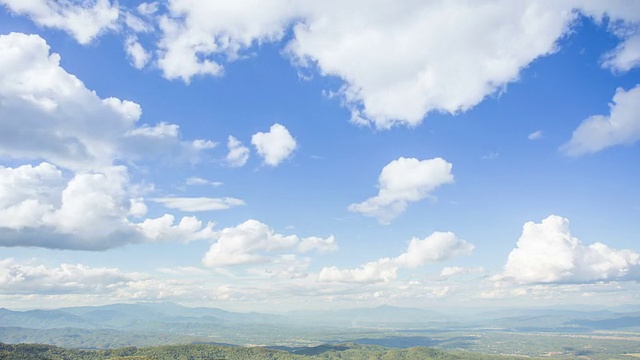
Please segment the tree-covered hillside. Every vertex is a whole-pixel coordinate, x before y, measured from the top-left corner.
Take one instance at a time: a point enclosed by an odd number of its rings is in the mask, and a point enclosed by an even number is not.
[[[397,360],[438,359],[447,360],[496,359],[507,360],[516,358],[510,357],[462,352],[448,352],[422,347],[417,347],[406,349],[392,349],[376,346],[368,346],[353,344],[327,345],[308,349],[298,353],[294,353],[259,347],[231,347],[202,344],[163,346],[144,348],[130,347],[106,350],[75,350],[46,345],[32,344],[24,344],[10,345],[0,343],[0,360],[56,360],[60,359],[69,360],[113,360],[117,359],[140,360],[257,360],[295,360],[318,359],[331,360],[336,359],[349,360]]]

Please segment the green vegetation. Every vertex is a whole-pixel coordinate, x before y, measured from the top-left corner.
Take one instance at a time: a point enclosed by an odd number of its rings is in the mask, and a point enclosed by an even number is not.
[[[640,352],[640,312],[637,307],[629,308],[627,312],[538,309],[518,309],[481,313],[468,312],[451,317],[420,309],[385,307],[278,315],[235,313],[213,308],[189,308],[170,303],[144,303],[140,304],[118,304],[96,307],[76,307],[52,310],[13,311],[0,308],[0,344],[48,344],[59,348],[45,347],[38,351],[37,345],[20,345],[0,353],[0,360],[10,355],[16,359],[145,359],[178,358],[185,351],[193,355],[189,359],[210,359],[216,356],[214,344],[226,358],[245,358],[250,355],[255,358],[284,359],[392,359],[415,356],[414,351],[424,358],[434,358],[423,349],[429,348],[455,358],[470,358],[464,354],[475,353],[472,358],[493,358],[497,355],[537,357],[607,359],[634,359]],[[31,353],[19,355],[19,346],[27,346]],[[187,348],[170,345],[191,344]]]
[[[405,349],[392,349],[376,346],[369,346],[352,344],[326,345],[308,349],[308,354],[286,352],[259,347],[230,347],[200,344],[161,346],[146,348],[137,348],[133,347],[105,350],[74,350],[45,345],[27,344],[8,345],[0,343],[0,359],[7,360],[40,360],[51,359],[80,360],[124,359],[133,360],[240,360],[289,360],[320,359],[331,360],[335,359],[370,360],[400,360],[423,359],[458,360],[476,359],[483,360],[498,359],[502,360],[517,359],[514,357],[477,354],[465,352],[446,352],[439,350],[421,347],[417,347]]]

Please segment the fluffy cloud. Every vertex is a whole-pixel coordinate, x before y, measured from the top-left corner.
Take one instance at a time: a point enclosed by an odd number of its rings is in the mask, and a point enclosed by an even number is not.
[[[640,85],[628,91],[618,88],[613,98],[613,102],[610,106],[610,111],[609,115],[594,115],[584,120],[573,133],[571,139],[561,147],[561,151],[567,155],[572,156],[577,156],[597,152],[606,148],[617,145],[631,144],[640,140]]]
[[[555,41],[564,33],[575,16],[570,4],[551,2],[514,2],[503,0],[479,3],[416,2],[399,4],[388,0],[364,1],[293,2],[288,0],[280,0],[266,4],[254,0],[236,1],[232,5],[188,0],[171,0],[169,4],[169,13],[162,16],[160,22],[162,34],[158,64],[167,79],[180,78],[186,82],[196,75],[220,75],[223,71],[222,59],[233,60],[256,43],[279,41],[288,27],[293,26],[293,38],[286,47],[293,63],[299,66],[316,66],[323,75],[337,76],[345,82],[340,94],[352,112],[354,122],[374,124],[377,128],[388,128],[396,124],[417,125],[431,111],[459,112],[470,108],[516,79],[520,71],[535,59],[555,51]]]
[[[402,157],[387,164],[382,170],[378,180],[379,194],[360,203],[352,204],[347,208],[351,211],[361,213],[366,216],[376,217],[381,223],[388,223],[406,210],[408,203],[419,201],[427,197],[431,191],[444,184],[453,182],[452,164],[441,158],[437,158],[426,160],[420,160],[413,158],[406,158]]]
[[[495,280],[509,281],[520,283],[587,283],[596,281],[640,279],[640,254],[630,250],[616,250],[598,242],[587,246],[571,235],[568,220],[559,216],[551,215],[539,223],[529,222],[524,225],[522,234],[517,243],[517,247],[510,253],[502,275],[498,276]]]
[[[178,221],[170,214],[136,223],[129,219],[146,215],[146,205],[129,180],[128,170],[123,166],[113,166],[116,160],[133,160],[161,154],[186,158],[193,162],[201,151],[216,146],[213,142],[206,140],[181,141],[178,125],[166,123],[136,126],[141,114],[141,106],[132,102],[115,98],[100,98],[77,78],[60,67],[60,56],[50,53],[47,43],[39,36],[13,33],[0,36],[0,156],[12,159],[43,162],[37,166],[0,167],[3,176],[0,185],[0,246],[38,246],[51,248],[101,250],[129,243],[150,241],[212,239],[212,223],[206,224],[192,217],[185,217]],[[227,199],[227,205],[237,204],[237,199]]]
[[[353,121],[383,129],[398,125],[416,126],[432,111],[456,113],[470,109],[487,97],[504,90],[508,84],[518,79],[520,71],[538,58],[557,51],[556,41],[569,32],[580,12],[599,21],[606,16],[611,20],[611,29],[623,42],[603,58],[603,65],[617,71],[627,71],[640,63],[638,4],[626,1],[512,1],[506,0],[446,2],[442,1],[397,3],[390,0],[308,1],[277,0],[266,3],[254,0],[240,0],[232,3],[185,0],[170,0],[161,12],[157,2],[141,3],[136,10],[139,16],[157,22],[152,26],[129,10],[107,0],[86,0],[82,4],[42,0],[28,2],[17,0],[0,0],[14,12],[27,15],[40,25],[63,29],[73,35],[82,43],[87,43],[105,29],[115,29],[118,19],[134,32],[149,32],[156,24],[161,33],[153,53],[157,54],[157,65],[167,79],[181,79],[188,83],[196,75],[218,76],[224,73],[224,63],[241,58],[255,46],[282,40],[287,30],[293,29],[293,37],[286,45],[286,52],[295,66],[316,68],[324,76],[336,76],[344,81],[337,93],[351,112]],[[125,44],[135,67],[142,67],[150,58],[139,43],[129,38]]]
[[[180,241],[187,242],[204,239],[209,240],[215,238],[216,234],[213,229],[214,223],[210,222],[203,225],[203,223],[195,217],[191,216],[182,217],[180,221],[176,223],[174,215],[166,214],[157,218],[149,218],[140,223],[130,224],[138,233],[144,236],[139,241],[153,242],[164,241]]]
[[[60,67],[60,55],[50,54],[48,44],[40,36],[11,33],[7,35],[0,35],[0,156],[18,159],[22,158],[43,160],[70,169],[94,169],[112,165],[114,159],[137,159],[144,156],[164,154],[194,158],[200,152],[215,145],[207,140],[181,141],[178,125],[163,123],[152,125],[136,126],[142,112],[141,107],[134,102],[112,98],[100,98],[77,78]]]
[[[363,264],[360,268],[352,269],[340,269],[334,266],[330,267],[324,267],[318,276],[318,280],[322,282],[366,283],[387,282],[396,279],[398,267],[390,258],[383,258],[381,259]]]
[[[604,55],[603,66],[611,69],[617,72],[626,72],[640,65],[640,30],[638,33],[625,39],[622,44],[618,45],[614,50]]]
[[[431,110],[455,113],[469,109],[518,78],[519,71],[537,58],[555,52],[555,42],[564,33],[575,16],[568,5],[550,1],[534,2],[491,1],[487,2],[409,2],[400,4],[387,0],[363,1],[310,3],[310,12],[303,22],[294,27],[294,38],[287,48],[297,64],[316,64],[323,74],[337,76],[346,82],[340,92],[352,112],[352,118],[356,123],[372,124],[378,128],[388,128],[397,124],[417,126]]]
[[[318,277],[319,282],[367,283],[388,282],[395,279],[400,268],[416,268],[429,263],[443,261],[462,255],[470,255],[473,250],[474,246],[466,241],[459,239],[452,232],[435,232],[424,239],[414,238],[410,240],[406,251],[394,258],[383,258],[367,263],[356,269],[340,269],[336,267],[326,267],[322,269]]]
[[[125,42],[125,50],[132,62],[132,65],[137,69],[141,69],[145,67],[151,58],[151,54],[142,47],[138,40],[135,36],[129,36]]]
[[[63,264],[56,266],[51,266],[41,263],[36,260],[20,261],[10,259],[0,259],[0,296],[4,296],[2,301],[15,301],[16,306],[28,300],[30,304],[41,303],[44,307],[52,301],[63,303],[67,305],[73,304],[84,305],[93,303],[116,302],[135,300],[183,299],[191,297],[203,299],[212,291],[204,289],[201,283],[197,283],[186,279],[175,279],[157,278],[145,273],[137,273],[125,272],[117,268],[96,268],[81,264]]]
[[[284,160],[288,158],[297,147],[296,141],[284,126],[277,123],[270,127],[269,133],[259,132],[253,135],[251,141],[260,156],[264,159],[264,163],[271,166],[277,166]]]
[[[606,17],[609,21],[609,27],[612,32],[619,37],[622,41],[615,49],[605,54],[602,63],[603,67],[609,68],[615,72],[626,72],[640,65],[640,14],[640,6],[637,2],[619,1],[621,0],[604,2],[592,1],[587,0],[585,1],[579,1],[579,6],[582,12],[600,22]]]
[[[194,75],[219,75],[223,73],[222,59],[232,60],[237,58],[242,50],[249,49],[252,45],[281,39],[290,20],[295,14],[296,2],[289,0],[275,0],[267,4],[257,0],[248,0],[228,2],[181,0],[172,0],[168,2],[169,13],[160,17],[159,25],[162,32],[162,38],[159,44],[159,52],[158,65],[167,79],[179,78],[188,83]]]
[[[30,262],[19,262],[13,259],[0,259],[0,293],[9,294],[56,294],[89,293],[94,294],[112,292],[116,288],[125,286],[134,276],[126,274],[115,268],[93,268],[80,264],[62,264],[58,267],[50,268],[43,265]]]
[[[228,149],[228,153],[226,157],[226,161],[229,166],[234,167],[241,167],[245,165],[249,157],[249,148],[245,147],[242,143],[233,136],[229,136],[227,145]]]
[[[211,267],[217,267],[261,263],[281,262],[285,259],[292,260],[291,254],[279,255],[273,255],[284,251],[305,252],[315,250],[323,252],[337,250],[337,245],[333,235],[325,239],[317,237],[300,238],[295,235],[287,235],[277,234],[265,224],[255,220],[249,220],[235,227],[225,228],[218,233],[218,240],[211,247],[203,259],[203,265]]]
[[[232,207],[244,205],[244,201],[234,198],[227,197],[223,198],[193,197],[165,197],[163,198],[153,198],[152,200],[160,203],[169,208],[187,212],[207,211],[228,209]]]
[[[82,172],[72,175],[70,179],[66,178],[61,170],[49,163],[42,163],[36,166],[24,165],[16,168],[0,167],[0,246],[36,246],[49,248],[70,249],[101,250],[129,243],[156,241],[179,240],[186,241],[213,238],[213,224],[204,225],[193,217],[184,217],[176,224],[173,216],[167,215],[154,219],[147,219],[140,223],[131,222],[128,217],[139,217],[145,215],[146,207],[143,201],[130,195],[128,175],[124,167],[108,167],[99,172]]]
[[[85,0],[78,2],[51,0],[32,0],[28,1],[18,0],[0,0],[0,4],[4,4],[8,8],[15,13],[27,16],[39,25],[63,30],[70,34],[81,44],[88,44],[102,32],[109,29],[115,29],[119,14],[119,8],[117,2],[112,3],[108,0]]]

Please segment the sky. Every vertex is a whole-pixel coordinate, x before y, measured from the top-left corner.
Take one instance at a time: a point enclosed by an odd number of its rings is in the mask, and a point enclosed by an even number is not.
[[[202,1],[0,0],[0,308],[41,308],[147,301],[170,301],[189,306],[211,306],[230,310],[275,312],[302,309],[334,309],[389,305],[428,308],[582,305],[640,305],[640,165],[640,1],[508,1],[274,0]]]

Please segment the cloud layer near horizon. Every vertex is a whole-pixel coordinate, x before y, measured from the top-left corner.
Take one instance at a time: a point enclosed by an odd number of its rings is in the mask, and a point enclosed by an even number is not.
[[[394,258],[383,258],[367,263],[356,269],[340,269],[334,266],[322,268],[317,280],[324,282],[367,283],[388,282],[394,280],[397,276],[397,271],[402,268],[413,269],[431,262],[445,261],[454,257],[464,255],[470,255],[474,246],[466,241],[459,239],[452,232],[436,232],[423,239],[413,238],[409,243],[405,252]]]

